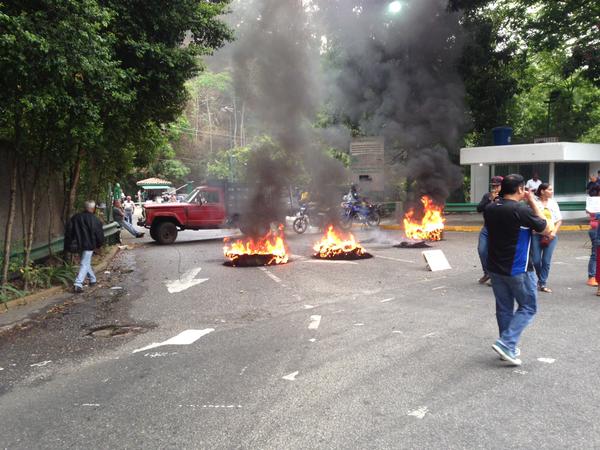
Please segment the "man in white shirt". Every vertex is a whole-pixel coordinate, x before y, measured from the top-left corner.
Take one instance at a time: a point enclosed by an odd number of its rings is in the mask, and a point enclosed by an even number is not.
[[[132,201],[131,196],[127,196],[125,201],[123,203],[123,207],[125,214],[125,220],[130,224],[134,223],[133,222],[133,216],[135,209],[135,203]]]
[[[539,177],[538,173],[534,172],[532,177],[533,178],[528,180],[525,186],[526,189],[530,191],[535,192],[542,183],[542,181]]]

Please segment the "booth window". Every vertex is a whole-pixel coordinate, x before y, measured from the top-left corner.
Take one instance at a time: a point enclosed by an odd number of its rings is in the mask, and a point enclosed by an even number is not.
[[[559,195],[578,194],[584,193],[588,178],[589,164],[587,163],[556,163],[555,166],[555,187],[554,185],[555,194]]]
[[[368,182],[372,181],[372,177],[369,175],[359,175],[359,181],[362,182]]]
[[[549,163],[539,163],[537,164],[499,164],[494,166],[494,175],[505,176],[509,174],[521,174],[526,181],[532,178],[533,173],[537,173],[543,182],[549,182]]]

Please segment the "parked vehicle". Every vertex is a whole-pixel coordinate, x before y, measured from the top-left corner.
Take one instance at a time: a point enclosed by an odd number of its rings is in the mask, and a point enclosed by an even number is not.
[[[348,230],[351,228],[353,223],[356,222],[372,227],[378,226],[380,222],[380,216],[376,207],[372,204],[364,202],[363,203],[351,202],[342,202],[343,211],[342,216],[340,221],[340,225],[343,229]]]

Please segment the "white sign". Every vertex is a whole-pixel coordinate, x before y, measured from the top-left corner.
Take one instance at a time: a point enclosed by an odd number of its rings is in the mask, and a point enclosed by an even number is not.
[[[596,196],[591,197],[589,196],[587,197],[586,198],[586,211],[587,211],[591,213],[600,213],[600,197]]]
[[[439,250],[433,250],[423,251],[422,254],[425,259],[428,268],[432,271],[438,271],[452,269],[443,252],[443,251],[438,249]]]

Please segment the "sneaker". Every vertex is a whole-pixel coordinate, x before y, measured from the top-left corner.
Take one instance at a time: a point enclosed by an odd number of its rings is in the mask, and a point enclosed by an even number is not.
[[[520,348],[516,347],[514,353],[516,358],[517,356],[517,358],[521,355],[521,351]],[[504,359],[501,355],[500,358],[501,360],[505,360]]]
[[[89,286],[92,287],[96,286],[97,285],[97,281],[95,282],[89,282]]]
[[[83,288],[80,286],[74,286],[74,293],[81,293],[83,292]]]
[[[596,281],[595,277],[589,277],[589,278],[586,284],[589,286],[596,287],[598,286],[598,282]]]
[[[490,276],[488,274],[484,274],[478,281],[479,284],[483,284],[490,280]]]
[[[519,366],[522,364],[522,360],[518,359],[516,354],[506,347],[502,341],[498,340],[492,345],[493,350],[497,352],[503,360],[511,363],[512,365]]]

